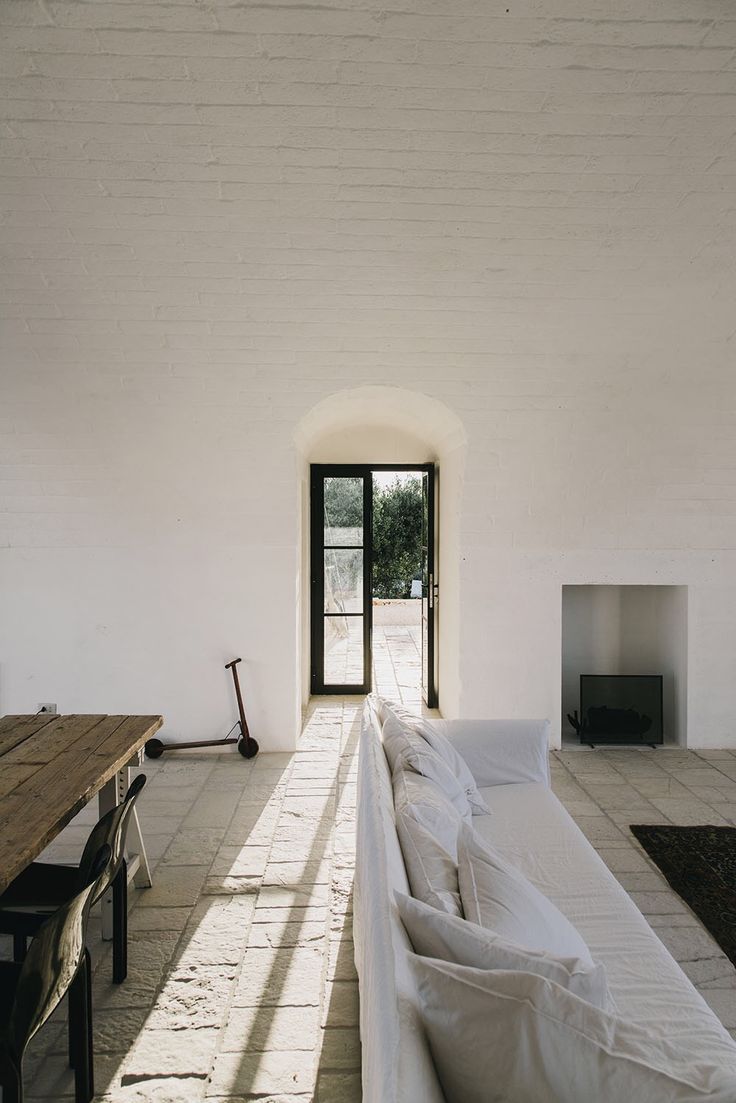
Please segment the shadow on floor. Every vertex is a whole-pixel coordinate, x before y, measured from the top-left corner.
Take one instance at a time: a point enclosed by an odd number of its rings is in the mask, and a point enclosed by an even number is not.
[[[99,918],[93,915],[88,940],[94,966],[93,989],[96,1097],[161,1100],[167,1096],[150,1082],[171,1077],[180,1084],[199,1080],[203,1093],[222,1016],[243,956],[292,757],[264,755],[252,763],[236,756],[183,754],[143,768],[150,780],[139,801],[142,828],[153,869],[153,887],[131,892],[128,977],[120,987],[111,983],[111,944],[102,942]],[[67,1066],[65,1000],[31,1043],[24,1069],[28,1100],[73,1097],[73,1075]],[[96,813],[94,801],[44,855],[44,860],[76,860]],[[196,1094],[178,1092],[177,1100],[198,1098]]]
[[[313,701],[299,746],[293,755],[260,755],[252,763],[226,753],[182,754],[144,767],[149,779],[140,807],[142,827],[154,869],[154,887],[131,893],[129,975],[123,986],[111,985],[110,945],[101,943],[98,920],[90,928],[90,948],[93,955],[96,1097],[109,1103],[197,1103],[206,1100],[301,1097],[350,1103],[360,1100],[360,1050],[357,1026],[357,988],[352,949],[352,895],[357,747],[363,698],[324,698]],[[65,1011],[62,1007],[35,1039],[26,1066],[28,1101],[72,1098],[74,1078],[67,1067]],[[45,857],[65,861],[77,857],[97,810],[89,808]]]

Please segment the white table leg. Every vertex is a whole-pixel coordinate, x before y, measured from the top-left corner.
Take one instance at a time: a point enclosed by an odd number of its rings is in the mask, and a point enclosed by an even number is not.
[[[137,812],[134,807],[128,826],[126,845],[126,856],[128,883],[132,880],[137,888],[150,887],[152,883],[150,869],[146,854]],[[99,818],[123,802],[129,783],[130,765],[140,765],[140,755],[136,755],[129,765],[121,769],[103,786],[98,795]],[[103,897],[101,903],[102,925],[102,937],[106,940],[112,940],[112,888]]]
[[[138,816],[137,809],[134,808],[129,822],[127,840],[132,852],[127,857],[129,881],[132,878],[136,887],[140,888],[151,887],[152,883],[150,868],[148,862]]]

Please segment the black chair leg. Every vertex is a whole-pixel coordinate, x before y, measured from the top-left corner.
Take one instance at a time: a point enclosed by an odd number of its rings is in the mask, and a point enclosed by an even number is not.
[[[127,864],[123,858],[118,872],[112,884],[113,900],[113,982],[120,985],[127,977],[127,924],[128,920],[127,905]]]
[[[77,1069],[80,1064],[80,1024],[84,1017],[84,1010],[80,1005],[82,990],[84,982],[83,970],[81,965],[68,991],[68,1002],[67,1006],[68,1018],[68,1055],[70,1068]]]
[[[90,954],[85,946],[84,958],[86,973],[85,995],[86,1009],[87,1041],[88,1079],[89,1096],[88,1101],[92,1100],[95,1094],[94,1075],[94,1053],[93,1030],[92,985],[92,970]]]
[[[27,945],[26,936],[20,932],[13,935],[13,955],[15,963],[20,963],[25,960],[27,949]]]
[[[0,1058],[0,1086],[2,1090],[2,1103],[22,1103],[23,1097],[22,1070],[7,1056],[3,1054]]]
[[[75,1103],[90,1103],[93,1097],[92,1045],[89,988],[91,977],[89,953],[85,950],[79,968],[70,988],[69,1008],[70,1052],[73,1056],[73,1063],[75,1075]]]

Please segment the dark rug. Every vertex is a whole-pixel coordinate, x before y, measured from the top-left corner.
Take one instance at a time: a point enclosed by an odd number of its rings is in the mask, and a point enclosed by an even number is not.
[[[659,868],[671,886],[698,917],[734,965],[736,965],[736,828],[719,826],[673,826],[631,825],[630,829]]]

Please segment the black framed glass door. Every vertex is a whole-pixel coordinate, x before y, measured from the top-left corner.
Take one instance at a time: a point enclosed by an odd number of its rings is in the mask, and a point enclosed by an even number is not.
[[[311,612],[312,662],[311,687],[313,693],[369,693],[371,686],[371,530],[372,480],[370,468],[359,467],[313,465],[311,479]]]
[[[316,694],[365,694],[372,689],[373,535],[373,472],[413,472],[422,479],[421,584],[421,697],[431,709],[438,705],[436,670],[437,597],[435,464],[409,465],[336,465],[312,464],[310,486],[311,507],[310,569],[311,587],[311,693]]]

